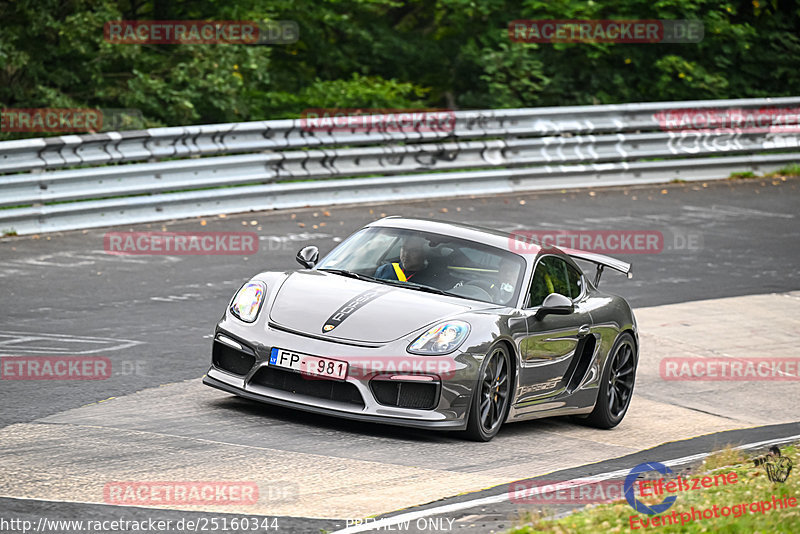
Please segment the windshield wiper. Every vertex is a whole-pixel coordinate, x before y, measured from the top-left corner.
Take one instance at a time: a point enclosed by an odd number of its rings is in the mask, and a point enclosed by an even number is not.
[[[361,280],[376,280],[375,278],[367,275],[360,274],[350,271],[344,269],[326,268],[320,268],[319,271],[323,271],[341,275]]]
[[[451,295],[450,293],[434,287],[407,281],[405,282],[396,280],[386,279],[381,279],[375,278],[376,281],[390,285],[423,291],[431,293],[439,294],[444,295]]]

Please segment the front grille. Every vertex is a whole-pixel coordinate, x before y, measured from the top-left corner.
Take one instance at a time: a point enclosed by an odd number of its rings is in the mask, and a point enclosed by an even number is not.
[[[350,404],[363,408],[365,406],[362,398],[356,386],[350,383],[306,376],[293,372],[271,367],[262,367],[252,378],[251,383],[280,390],[308,396]]]
[[[438,389],[438,383],[434,382],[407,382],[392,380],[371,380],[370,387],[372,392],[378,402],[383,405],[392,406],[403,408],[424,409],[433,409],[436,405],[436,397]]]
[[[230,373],[242,376],[248,373],[255,363],[255,356],[241,351],[215,340],[212,349],[212,362],[214,366]]]

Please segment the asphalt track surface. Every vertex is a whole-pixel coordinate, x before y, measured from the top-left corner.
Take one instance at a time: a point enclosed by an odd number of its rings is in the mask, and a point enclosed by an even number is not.
[[[554,481],[584,480],[599,474],[613,472],[618,475],[607,479],[620,485],[630,467],[658,458],[663,462],[669,459],[687,460],[670,466],[673,473],[687,478],[700,472],[702,460],[697,458],[697,451],[713,451],[725,446],[737,446],[768,441],[783,443],[782,437],[800,435],[800,422],[716,433],[682,441],[666,443],[657,447],[611,460],[553,472],[544,477],[519,480],[514,486],[504,485],[478,492],[474,492],[383,515],[375,519],[400,520],[405,517],[399,524],[382,526],[376,532],[398,531],[413,532],[457,532],[462,534],[502,532],[520,523],[520,505],[508,501],[468,506],[473,501],[487,500],[513,492],[517,484],[534,484],[543,479],[550,483]],[[128,521],[171,521],[173,525],[184,525],[169,532],[182,532],[193,528],[184,526],[191,520],[199,531],[215,520],[220,524],[227,520],[229,525],[242,520],[263,521],[265,517],[240,514],[228,514],[174,510],[155,510],[147,508],[49,501],[0,498],[0,507],[3,517],[10,517],[36,525],[44,517],[59,521],[124,519]],[[306,534],[345,533],[358,527],[346,521],[297,517],[269,517],[267,524],[278,527],[258,530],[258,532],[286,532]],[[561,504],[548,500],[542,504],[525,506],[528,510],[542,509],[550,516],[557,517],[568,513],[577,506],[571,503]],[[225,532],[245,534],[254,530],[248,529],[227,528]],[[445,512],[443,506],[462,507],[461,513]],[[426,523],[445,527],[428,529],[418,528]],[[747,451],[766,452],[767,446],[763,445]],[[546,494],[543,500],[554,497]]]
[[[113,230],[222,231],[254,231],[260,235],[260,252],[252,256],[115,256],[102,251],[105,229],[0,240],[0,356],[37,355],[65,353],[109,356],[115,371],[109,380],[80,382],[2,381],[0,426],[28,422],[110,398],[202,376],[209,364],[210,333],[235,289],[256,271],[295,269],[294,255],[304,244],[318,244],[323,254],[356,229],[380,216],[396,214],[466,222],[512,231],[531,229],[658,230],[665,234],[665,250],[659,254],[615,255],[634,264],[633,280],[606,272],[602,286],[627,298],[635,308],[742,295],[787,292],[800,288],[800,227],[797,223],[800,200],[800,180],[761,179],[586,190],[543,192],[487,198],[463,198],[378,205],[263,212],[117,228]],[[2,499],[0,507],[15,517],[38,516],[51,512],[61,517],[109,518],[108,506],[10,499]],[[288,411],[278,414],[310,429],[341,428],[384,440],[441,440],[424,432],[377,426],[373,428]],[[324,520],[282,518],[282,531],[312,532],[342,528],[345,524]],[[674,446],[669,454],[682,455],[705,450],[709,443],[692,440]],[[755,431],[758,435],[799,433],[797,427]],[[190,517],[192,513],[159,510],[159,516]],[[732,434],[727,441],[746,443],[751,436]],[[294,441],[313,440],[313,433],[297,432]],[[145,509],[125,509],[132,515],[150,513]],[[495,520],[491,528],[509,527]]]

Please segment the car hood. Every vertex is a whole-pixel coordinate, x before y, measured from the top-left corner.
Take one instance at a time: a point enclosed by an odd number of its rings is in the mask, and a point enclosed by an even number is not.
[[[389,342],[400,338],[430,323],[460,313],[490,306],[460,298],[439,295],[349,278],[339,275],[312,270],[294,272],[289,275],[274,298],[269,317],[273,323],[297,332],[343,340],[373,343]]]

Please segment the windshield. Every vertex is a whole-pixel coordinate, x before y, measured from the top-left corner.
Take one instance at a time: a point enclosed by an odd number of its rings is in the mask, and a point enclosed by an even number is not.
[[[317,268],[373,278],[380,282],[408,287],[412,289],[434,289],[450,295],[501,305],[515,305],[517,298],[524,273],[525,260],[512,252],[474,242],[443,235],[404,229],[388,228],[366,228],[353,235],[326,256]]]

